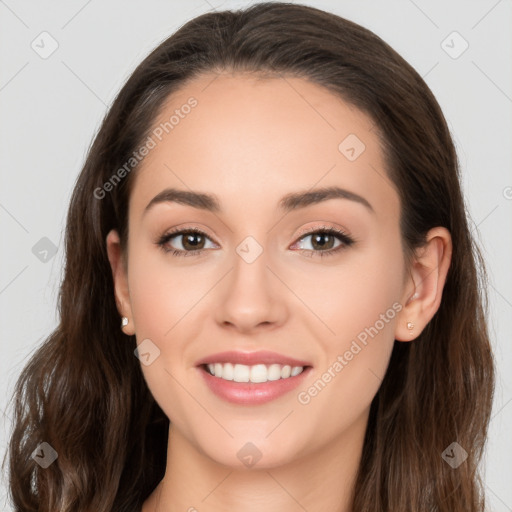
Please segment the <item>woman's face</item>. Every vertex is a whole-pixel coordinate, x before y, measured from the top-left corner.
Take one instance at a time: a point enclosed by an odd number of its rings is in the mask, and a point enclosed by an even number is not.
[[[178,434],[200,453],[223,465],[274,467],[339,444],[347,457],[364,435],[369,409],[387,368],[403,303],[407,298],[407,279],[399,227],[399,198],[387,176],[373,121],[323,88],[298,78],[256,80],[248,75],[202,75],[168,100],[146,145],[148,153],[137,170],[130,200],[126,311],[140,348],[142,372],[153,395]],[[293,377],[251,384],[209,375],[199,361],[212,361],[228,379],[245,380],[245,365],[232,368],[219,363],[236,359],[214,355],[228,350],[248,354],[266,351],[276,353],[267,360],[256,356],[249,366],[277,364],[281,358],[295,358],[308,368]],[[268,374],[261,366],[247,369],[254,381],[287,376],[287,370],[275,365]],[[150,202],[168,188],[188,195],[174,201],[170,191],[165,201]],[[157,242],[172,230],[201,232],[172,235],[160,247]],[[208,201],[195,198],[194,193],[212,196]]]

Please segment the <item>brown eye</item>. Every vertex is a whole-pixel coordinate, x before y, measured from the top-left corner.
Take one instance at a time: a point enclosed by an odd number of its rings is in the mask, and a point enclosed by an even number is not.
[[[325,250],[332,249],[335,243],[336,239],[333,235],[321,232],[323,233],[318,233],[311,235],[312,244],[313,248],[318,249],[323,249]]]
[[[210,239],[206,234],[199,230],[190,228],[185,230],[175,231],[164,235],[157,241],[157,245],[161,247],[166,252],[171,252],[177,256],[187,256],[194,255],[206,249],[205,245]]]
[[[311,256],[318,255],[321,257],[328,255],[332,255],[343,249],[345,249],[353,244],[355,241],[344,232],[331,227],[332,228],[318,229],[302,235],[298,243],[309,238],[311,240],[309,244],[312,248],[306,247],[301,247],[300,249],[309,252]],[[336,240],[339,243],[336,245]]]
[[[191,250],[202,249],[204,245],[205,241],[204,237],[200,234],[191,232],[192,233],[185,233],[187,234],[177,235],[182,237],[182,246],[187,250]]]

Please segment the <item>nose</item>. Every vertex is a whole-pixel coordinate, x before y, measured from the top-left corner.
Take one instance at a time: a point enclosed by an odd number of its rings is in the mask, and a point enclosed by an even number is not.
[[[265,251],[256,260],[249,263],[237,254],[233,259],[233,267],[220,284],[219,302],[216,308],[216,317],[217,323],[225,328],[230,328],[243,333],[250,333],[261,329],[268,330],[278,327],[285,323],[289,313],[286,298],[290,293],[279,277],[277,272],[269,267]]]

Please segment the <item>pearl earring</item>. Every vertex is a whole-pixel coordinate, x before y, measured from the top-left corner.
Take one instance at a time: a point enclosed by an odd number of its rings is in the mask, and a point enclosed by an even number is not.
[[[124,327],[127,325],[128,325],[128,318],[123,316],[122,318],[122,322],[121,326]]]
[[[407,322],[407,330],[408,328],[411,332],[414,327],[414,324],[411,322]]]

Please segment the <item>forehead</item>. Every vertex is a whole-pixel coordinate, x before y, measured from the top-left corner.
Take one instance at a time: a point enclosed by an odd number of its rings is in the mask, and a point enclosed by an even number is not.
[[[366,197],[377,209],[395,200],[398,209],[398,196],[386,173],[378,136],[372,119],[325,88],[298,77],[262,78],[248,74],[226,74],[205,74],[190,82],[167,99],[152,127],[151,135],[154,145],[137,169],[130,202],[130,212],[140,217],[149,201],[164,188],[170,187],[213,193],[225,201],[239,207],[270,205],[289,192],[317,187],[340,186]]]

